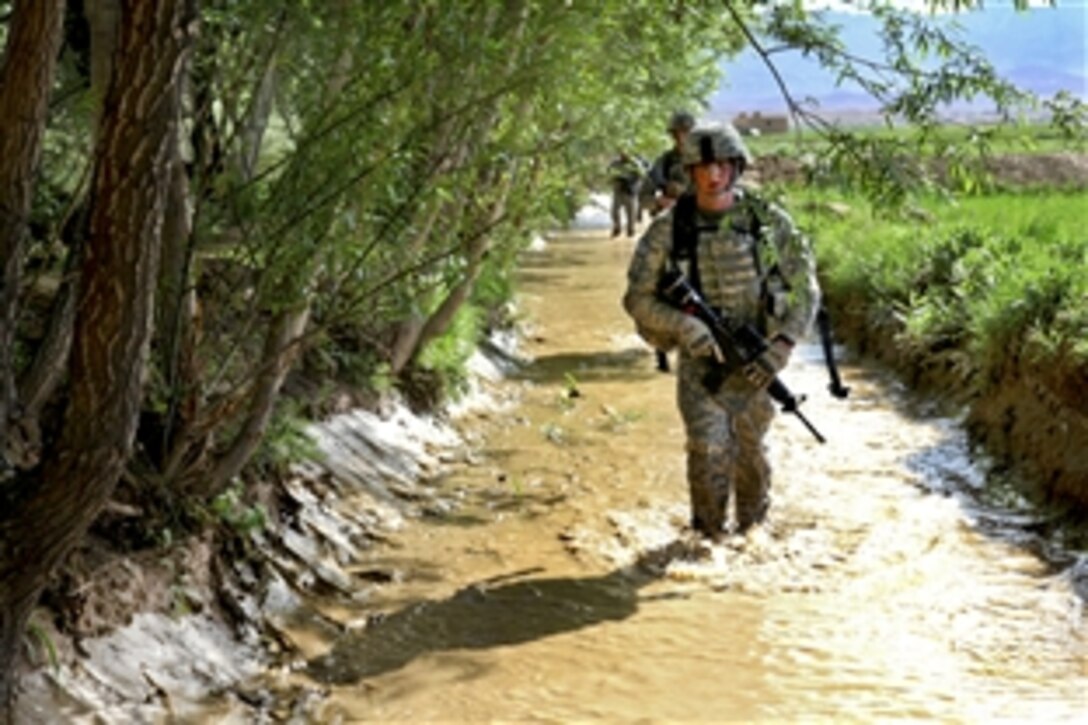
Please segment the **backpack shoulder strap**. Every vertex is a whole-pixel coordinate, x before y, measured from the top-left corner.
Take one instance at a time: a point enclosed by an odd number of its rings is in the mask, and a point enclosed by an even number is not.
[[[678,269],[686,267],[688,280],[697,291],[701,291],[701,287],[699,275],[697,250],[698,232],[696,218],[696,202],[693,194],[683,194],[678,199],[672,210],[672,243],[670,253],[670,262],[672,267]]]

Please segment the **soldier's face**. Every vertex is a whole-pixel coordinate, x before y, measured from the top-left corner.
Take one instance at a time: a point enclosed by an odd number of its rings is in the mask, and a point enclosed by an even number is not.
[[[715,212],[728,210],[732,203],[732,195],[733,165],[728,161],[713,161],[713,162],[697,164],[691,167],[692,181],[695,187],[697,205],[702,211]]]

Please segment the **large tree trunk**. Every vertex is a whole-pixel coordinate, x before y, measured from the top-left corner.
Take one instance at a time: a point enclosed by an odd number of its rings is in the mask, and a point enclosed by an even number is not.
[[[192,0],[125,0],[118,44],[118,61],[106,98],[91,197],[91,217],[72,351],[70,397],[60,438],[47,454],[38,483],[25,482],[0,508],[0,703],[9,707],[13,693],[15,659],[26,621],[52,570],[79,541],[108,498],[131,451],[141,400],[149,347],[166,192],[169,187],[171,148],[177,129],[177,80],[195,14]]]
[[[87,234],[87,204],[85,200],[77,204],[73,217],[65,225],[63,236],[69,249],[61,285],[53,302],[46,333],[36,351],[32,362],[22,373],[17,382],[17,398],[19,406],[8,437],[15,451],[21,446],[21,457],[15,461],[18,467],[29,468],[37,462],[43,436],[40,423],[40,414],[43,407],[61,384],[67,368],[73,332],[79,273],[82,263],[82,252]],[[113,54],[116,49],[116,33],[120,11],[119,0],[87,0],[88,17],[94,40],[90,48],[91,90],[96,109],[92,137],[97,139],[103,100],[107,89]],[[68,12],[79,12],[83,8],[74,8],[69,1]]]
[[[117,47],[119,26],[122,12],[120,0],[86,0],[85,13],[90,27],[91,37],[91,87],[96,119],[100,119],[103,111],[103,105],[112,74],[114,55]],[[100,123],[95,123],[95,133],[100,127]]]
[[[31,207],[34,183],[48,111],[48,102],[56,67],[56,61],[62,36],[64,0],[19,0],[14,5],[6,48],[0,73],[0,479],[4,476],[9,418],[13,415],[16,403],[14,346],[27,224]]]

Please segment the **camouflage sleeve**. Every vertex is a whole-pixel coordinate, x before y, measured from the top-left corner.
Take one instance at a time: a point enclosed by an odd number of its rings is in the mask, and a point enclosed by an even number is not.
[[[631,260],[627,273],[628,283],[623,300],[623,307],[635,321],[638,332],[650,345],[663,350],[670,350],[678,344],[678,334],[685,320],[685,314],[658,299],[657,292],[658,282],[667,265],[672,241],[672,214],[669,212],[657,217],[640,239]]]
[[[779,331],[797,341],[806,336],[811,330],[820,302],[821,292],[817,277],[815,258],[809,239],[798,229],[786,211],[774,204],[769,206],[771,239],[781,274],[789,290],[786,315],[779,325]]]

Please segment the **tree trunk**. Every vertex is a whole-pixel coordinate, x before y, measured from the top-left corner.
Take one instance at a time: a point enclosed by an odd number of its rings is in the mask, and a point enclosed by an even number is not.
[[[262,74],[250,108],[246,115],[241,133],[241,148],[239,158],[241,178],[247,182],[256,175],[260,151],[273,109],[276,89],[276,56],[274,52],[269,59]]]
[[[8,436],[13,448],[19,455],[14,459],[17,467],[28,470],[37,464],[41,455],[42,435],[40,417],[43,407],[60,385],[67,367],[71,345],[76,311],[79,268],[83,258],[82,251],[85,241],[81,231],[73,241],[66,260],[62,282],[54,299],[46,332],[35,353],[34,359],[19,378],[17,392],[20,408],[12,421]]]
[[[112,73],[114,54],[116,50],[121,13],[120,0],[86,0],[85,13],[91,30],[91,89],[96,121],[100,119],[103,111],[103,104],[108,88]],[[96,140],[100,123],[94,123],[94,137]]]
[[[196,295],[191,280],[191,269],[194,251],[189,179],[181,153],[180,136],[176,134],[171,144],[171,171],[164,218],[156,329],[157,368],[161,371],[169,401],[168,409],[163,426],[163,438],[156,447],[169,450],[172,435],[182,424],[179,420],[188,406],[182,401],[193,398],[195,381],[184,377],[184,373],[193,371],[192,365],[186,364],[193,354]]]
[[[254,383],[247,417],[240,431],[225,454],[219,459],[211,473],[193,490],[200,495],[207,497],[221,492],[234,477],[238,475],[257,449],[271,420],[282,385],[299,351],[300,341],[310,317],[310,303],[303,303],[299,308],[280,311],[271,325],[266,338],[262,359],[263,368]]]
[[[0,77],[0,481],[5,472],[8,425],[16,404],[14,347],[27,222],[31,208],[34,184],[47,117],[48,105],[62,33],[64,0],[19,0],[14,6]]]
[[[431,341],[445,334],[459,309],[469,298],[482,270],[482,265],[490,246],[490,232],[506,215],[506,206],[516,175],[512,168],[503,182],[497,200],[492,207],[485,224],[476,229],[469,230],[474,236],[468,244],[465,256],[466,264],[462,279],[453,288],[432,315],[427,319],[419,333],[413,358]]]
[[[83,266],[70,369],[71,389],[60,438],[47,454],[38,483],[25,482],[0,508],[0,703],[11,706],[16,656],[26,620],[53,569],[79,541],[113,490],[132,447],[149,349],[166,192],[169,187],[171,143],[176,132],[178,74],[195,17],[193,0],[125,0],[118,42],[118,62],[105,101],[96,168],[92,185],[89,237]]]

